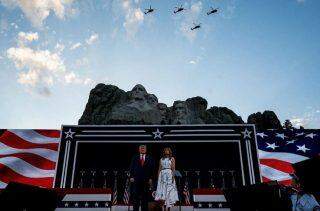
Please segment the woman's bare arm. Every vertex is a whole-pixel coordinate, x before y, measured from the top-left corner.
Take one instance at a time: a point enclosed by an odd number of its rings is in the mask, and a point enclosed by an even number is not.
[[[175,158],[174,157],[170,158],[172,159],[172,163],[171,168],[174,173],[175,169]]]
[[[176,166],[174,157],[170,158],[172,159],[171,170],[172,168],[172,179],[175,180],[175,164]]]
[[[158,175],[158,177],[159,177],[161,169],[161,159],[159,162]],[[160,178],[158,178],[158,179],[159,179]]]

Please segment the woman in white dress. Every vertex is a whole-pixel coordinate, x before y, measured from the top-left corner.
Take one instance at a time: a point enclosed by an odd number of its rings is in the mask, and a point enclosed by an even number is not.
[[[162,156],[159,163],[158,177],[157,190],[156,188],[155,199],[157,201],[162,201],[164,205],[165,209],[166,209],[170,210],[170,206],[171,208],[178,200],[179,202],[178,195],[176,184],[174,176],[175,166],[175,160],[173,156],[172,155],[172,150],[169,148],[164,148]]]

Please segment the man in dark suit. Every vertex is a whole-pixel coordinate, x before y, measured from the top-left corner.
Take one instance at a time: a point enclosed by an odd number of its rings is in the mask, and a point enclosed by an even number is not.
[[[134,156],[131,161],[130,170],[130,180],[132,184],[133,182],[133,205],[134,211],[139,211],[139,207],[141,203],[141,210],[144,211],[148,211],[148,190],[152,187],[152,183],[154,175],[154,168],[155,166],[153,158],[149,155],[147,153],[147,149],[146,145],[140,145],[139,148],[139,154]]]

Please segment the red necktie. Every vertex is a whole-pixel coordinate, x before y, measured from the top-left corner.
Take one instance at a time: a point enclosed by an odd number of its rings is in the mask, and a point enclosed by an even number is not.
[[[143,166],[145,161],[144,158],[143,154],[140,158],[141,167],[142,166]]]

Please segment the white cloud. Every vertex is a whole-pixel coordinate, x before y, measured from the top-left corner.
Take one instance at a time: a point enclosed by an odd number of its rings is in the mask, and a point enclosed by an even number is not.
[[[79,42],[74,44],[70,47],[70,50],[74,50],[82,46],[83,45]]]
[[[86,78],[83,80],[83,84],[86,85],[91,85],[96,82],[93,81],[95,80],[93,80],[90,78]]]
[[[141,0],[114,0],[111,5],[112,9],[113,15],[114,20],[120,20],[128,38],[132,39],[136,35],[144,21],[144,14],[141,8]]]
[[[25,46],[20,46],[8,48],[6,54],[8,59],[12,61],[18,71],[18,77],[17,82],[25,86],[27,91],[36,91],[40,94],[46,96],[51,94],[50,87],[58,82],[67,84],[71,83],[84,84],[88,84],[91,79],[81,78],[74,73],[75,72],[68,71],[61,56],[61,52],[63,51],[64,47],[62,44],[58,43],[55,47],[56,52],[52,52],[49,50],[45,50],[33,49],[29,47]],[[31,36],[28,41],[35,39],[35,36]],[[26,36],[20,36],[23,37],[28,37]]]
[[[190,64],[195,65],[199,63],[202,59],[202,56],[196,56],[196,57],[190,60],[189,63]]]
[[[293,118],[290,120],[294,127],[300,128],[299,127],[301,126],[305,126],[306,122],[306,119],[300,118]]]
[[[89,46],[90,45],[97,41],[99,37],[100,36],[96,33],[93,33],[87,40],[86,38],[86,42]]]
[[[18,82],[21,84],[28,85],[34,87],[39,84],[52,85],[55,77],[58,77],[59,74],[63,74],[66,72],[66,68],[62,60],[58,54],[52,53],[48,50],[34,50],[28,47],[18,47],[16,48],[12,47],[7,50],[7,57],[13,61],[17,69],[22,70],[26,70],[26,72],[20,72],[18,75]]]
[[[4,6],[11,7],[19,7],[27,18],[28,18],[35,27],[40,27],[42,26],[44,21],[50,14],[50,12],[54,12],[54,13],[58,18],[62,19],[64,18],[66,13],[66,9],[70,6],[73,1],[74,0],[0,0],[0,4],[1,2]]]
[[[199,16],[197,15],[201,12],[202,8],[202,2],[200,1],[197,2],[191,5],[191,8],[190,8],[192,15],[197,16]]]
[[[63,44],[59,43],[57,43],[55,47],[56,52],[59,54],[60,54],[64,51],[65,47]]]
[[[18,35],[18,44],[22,46],[33,41],[35,41],[39,39],[38,33],[37,32],[33,33],[35,32],[27,32],[29,33],[23,32],[19,32]]]
[[[88,78],[83,79],[79,77],[73,72],[72,71],[64,75],[64,80],[65,78],[66,83],[73,83],[80,84],[89,85],[95,82],[92,79]]]
[[[80,59],[77,59],[76,62],[76,67],[85,66],[86,66],[90,63],[89,62],[88,58],[84,57]]]
[[[90,45],[98,41],[99,37],[99,34],[95,33],[92,33],[89,38],[85,39],[85,44]],[[75,43],[70,47],[70,50],[74,50],[81,47],[83,44],[79,42]]]
[[[123,24],[124,27],[129,38],[133,38],[138,31],[144,20],[144,14],[141,10],[140,8],[133,8],[129,7],[127,10],[126,16],[125,17],[125,21]]]
[[[18,29],[20,27],[15,23],[14,22],[10,24],[13,28]]]
[[[65,80],[67,83],[71,83],[77,80],[77,77],[75,73],[73,72],[71,72],[69,73],[64,76]]]
[[[183,14],[183,18],[180,24],[180,28],[179,26],[180,31],[184,37],[185,36],[189,41],[193,41],[196,38],[197,32],[196,30],[191,30],[191,28],[196,21],[197,25],[198,23],[199,16],[202,10],[202,2],[200,1],[193,3],[190,7],[189,11]]]
[[[312,127],[317,128],[320,123],[320,110],[312,107],[310,106],[308,106],[305,111],[301,116],[293,116],[290,120],[295,127],[299,127],[301,126],[309,128]]]

